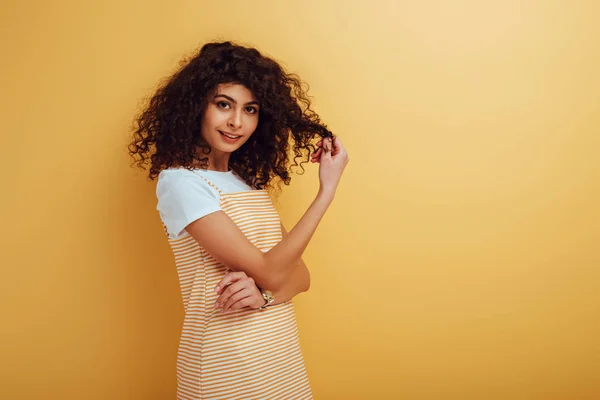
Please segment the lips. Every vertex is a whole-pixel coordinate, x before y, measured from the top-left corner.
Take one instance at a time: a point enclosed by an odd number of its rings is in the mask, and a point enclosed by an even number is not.
[[[242,136],[240,135],[235,135],[227,132],[221,131],[219,131],[220,134],[228,138],[233,140],[238,139]]]

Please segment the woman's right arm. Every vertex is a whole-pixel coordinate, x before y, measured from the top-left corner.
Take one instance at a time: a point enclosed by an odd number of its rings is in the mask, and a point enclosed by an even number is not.
[[[303,216],[290,232],[280,242],[267,252],[263,252],[251,243],[244,235],[238,227],[223,211],[217,211],[193,222],[186,227],[187,232],[218,261],[234,271],[243,271],[249,276],[253,278],[258,286],[275,292],[286,282],[293,270],[292,266],[300,259],[324,214],[333,200],[336,189],[344,169],[349,160],[348,155],[342,145],[340,140],[336,138],[332,148],[331,140],[326,139],[322,142],[324,150],[319,159],[319,166],[320,189],[315,199]]]

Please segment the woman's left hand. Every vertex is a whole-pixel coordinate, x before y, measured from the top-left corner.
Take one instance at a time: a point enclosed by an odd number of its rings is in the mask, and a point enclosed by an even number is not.
[[[220,295],[214,305],[214,308],[223,307],[221,312],[226,312],[230,310],[235,310],[247,307],[257,309],[264,305],[265,301],[259,289],[252,278],[247,276],[245,272],[241,271],[231,271],[226,274],[216,287],[216,293]]]

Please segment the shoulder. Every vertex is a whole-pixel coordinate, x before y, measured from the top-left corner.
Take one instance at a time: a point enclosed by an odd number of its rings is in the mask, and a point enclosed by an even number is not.
[[[156,191],[157,197],[161,198],[167,195],[173,195],[191,193],[203,193],[218,197],[218,193],[199,175],[192,171],[182,168],[170,168],[161,171],[158,176]]]
[[[201,175],[193,171],[183,168],[169,168],[161,171],[158,176],[157,185],[175,185],[185,183],[202,183],[206,184],[206,180],[201,177]]]
[[[158,182],[170,182],[182,180],[192,179],[199,176],[194,173],[194,172],[184,168],[169,168],[161,171],[158,176]]]

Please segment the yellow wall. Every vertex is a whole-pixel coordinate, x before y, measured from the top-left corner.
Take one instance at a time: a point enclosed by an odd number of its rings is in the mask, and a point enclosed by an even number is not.
[[[56,399],[149,400],[174,399],[176,347],[183,314],[175,268],[155,210],[154,184],[129,168],[125,151],[129,124],[141,99],[165,76],[172,72],[181,56],[208,39],[237,39],[273,55],[310,83],[316,109],[347,146],[352,159],[335,200],[304,257],[312,272],[312,289],[295,300],[308,373],[317,399],[600,399],[600,252],[599,94],[600,90],[599,3],[595,1],[316,1],[258,1],[230,2],[109,0],[101,2],[2,1],[0,32],[2,46],[0,115],[2,123],[2,203],[0,393],[2,399]],[[311,165],[277,201],[285,225],[292,227],[315,194],[317,182],[316,167]]]

